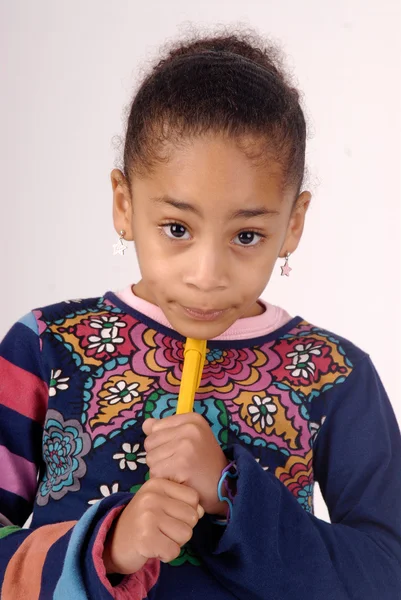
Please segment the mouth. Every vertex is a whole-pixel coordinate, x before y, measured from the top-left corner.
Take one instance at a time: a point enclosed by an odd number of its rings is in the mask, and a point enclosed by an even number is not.
[[[205,321],[212,321],[217,319],[227,312],[228,309],[220,309],[204,310],[193,308],[182,306],[185,313],[193,319]]]

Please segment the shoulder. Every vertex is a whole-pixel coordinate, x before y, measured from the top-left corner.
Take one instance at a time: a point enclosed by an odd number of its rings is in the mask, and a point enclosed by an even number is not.
[[[110,310],[111,305],[107,303],[105,296],[97,296],[99,297],[83,298],[79,298],[62,301],[34,309],[25,317],[21,320],[35,318],[36,320],[45,319],[49,321],[55,321],[67,318],[71,315],[97,313],[101,311]]]
[[[42,338],[45,333],[51,331],[55,331],[67,323],[71,326],[86,319],[87,320],[98,318],[100,322],[114,320],[113,314],[123,312],[109,300],[106,293],[104,296],[67,300],[35,308],[15,322],[7,334],[5,338],[15,338],[28,339],[32,337]]]
[[[63,301],[32,309],[29,313],[21,318],[18,322],[36,330],[40,335],[43,331],[43,323],[51,324],[52,323],[59,324],[64,321],[78,318],[114,314],[119,314],[123,311],[112,303],[107,294],[106,295],[88,298],[79,298]]]
[[[297,323],[279,335],[274,344],[274,350],[279,356],[279,365],[276,373],[282,385],[286,386],[308,397],[319,395],[323,392],[344,383],[356,369],[358,373],[360,363],[366,363],[367,353],[342,335],[300,319]]]
[[[31,321],[35,320],[40,341],[40,347],[50,365],[55,355],[67,354],[76,365],[85,369],[88,365],[95,366],[100,366],[104,361],[108,357],[117,355],[122,350],[126,351],[129,346],[129,319],[122,309],[114,304],[111,294],[107,293],[100,297],[73,299],[34,309],[26,319]]]
[[[342,357],[345,362],[351,365],[355,365],[368,356],[368,353],[343,335],[301,319],[298,323],[278,340],[285,340],[293,345],[295,350],[295,344],[298,351],[308,351],[317,356],[324,356],[330,353],[332,357]]]

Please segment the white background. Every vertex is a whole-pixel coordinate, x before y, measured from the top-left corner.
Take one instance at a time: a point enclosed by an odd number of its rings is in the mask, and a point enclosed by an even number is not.
[[[184,33],[186,21],[201,26],[242,23],[280,42],[304,98],[311,136],[307,156],[313,200],[302,244],[292,259],[291,278],[281,278],[279,266],[264,294],[265,299],[354,341],[372,356],[391,398],[397,416],[401,422],[400,377],[400,236],[400,66],[400,6],[398,0],[342,0],[335,2],[283,0],[218,0],[154,2],[90,0],[24,0],[0,0],[0,173],[1,177],[0,244],[0,339],[14,321],[33,308],[69,298],[95,296],[138,280],[139,274],[133,250],[123,257],[112,255],[112,245],[116,240],[111,218],[111,188],[108,175],[119,158],[113,139],[123,133],[125,107],[129,104],[140,70],[156,57],[160,44]],[[318,498],[316,515],[327,518],[323,502]]]

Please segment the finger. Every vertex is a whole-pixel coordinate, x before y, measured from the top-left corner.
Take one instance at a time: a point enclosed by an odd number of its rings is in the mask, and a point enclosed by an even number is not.
[[[181,549],[180,545],[176,542],[172,540],[164,534],[159,530],[157,537],[157,554],[156,558],[159,558],[161,562],[166,563],[170,562],[179,556]],[[147,554],[152,554],[150,555],[155,556],[155,552],[147,552]]]
[[[185,470],[181,468],[177,469],[176,464],[176,458],[173,456],[165,460],[159,462],[155,464],[151,467],[149,467],[149,472],[150,480],[155,479],[163,479],[168,480],[177,484],[182,484],[186,486],[189,475],[185,475]]]
[[[148,436],[152,431],[156,419],[150,418],[146,419],[145,419],[143,424],[142,427],[143,432]]]
[[[164,479],[154,479],[146,482],[142,488],[142,493],[149,491],[149,492],[153,491],[157,493],[162,493],[170,498],[181,501],[191,506],[196,509],[199,503],[199,495],[197,491],[188,486]]]
[[[168,516],[184,523],[192,528],[197,524],[198,520],[202,517],[204,513],[202,514],[203,509],[199,505],[195,507],[188,504],[179,500],[175,500],[168,498],[166,498],[163,503],[163,510]]]
[[[161,446],[170,442],[176,438],[180,435],[178,427],[174,427],[161,430],[156,432],[152,432],[145,440],[144,445],[146,452],[150,452],[155,449]]]
[[[160,420],[155,420],[152,429],[153,432],[159,431],[168,428],[173,427],[177,427],[184,424],[189,423],[196,423],[200,421],[200,420],[205,421],[203,417],[197,413],[193,413],[179,414],[173,415]]]
[[[174,440],[184,440],[201,441],[205,435],[210,435],[211,430],[209,425],[207,431],[199,422],[187,421],[171,427],[165,425],[162,430],[159,428],[155,430],[156,425],[153,427],[152,432],[146,439],[144,445],[147,452],[159,446]]]
[[[158,464],[159,466],[166,461],[171,458],[177,451],[177,442],[174,440],[172,440],[156,447],[149,451],[146,447],[146,461],[149,468],[153,470]],[[168,479],[170,477],[164,477],[162,473],[158,474],[157,475],[156,470],[153,475],[162,478]]]
[[[181,547],[188,542],[191,538],[193,534],[193,528],[184,522],[176,519],[166,514],[160,519],[158,526],[161,533],[177,544]]]

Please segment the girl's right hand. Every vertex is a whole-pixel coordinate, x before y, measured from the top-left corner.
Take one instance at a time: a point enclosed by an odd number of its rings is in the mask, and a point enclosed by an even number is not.
[[[155,479],[146,481],[114,523],[106,538],[103,555],[103,559],[106,569],[106,573],[132,574],[139,570],[149,558],[158,558],[163,562],[169,562],[179,556],[181,547],[191,539],[195,525],[204,514],[204,510],[199,504],[199,494],[194,490],[187,486],[163,479]]]

